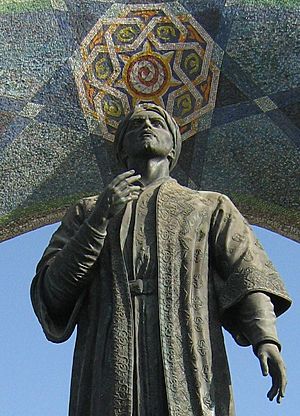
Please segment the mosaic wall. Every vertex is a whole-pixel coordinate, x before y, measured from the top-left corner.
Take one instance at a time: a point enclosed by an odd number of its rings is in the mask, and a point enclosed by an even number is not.
[[[294,239],[300,240],[299,190],[299,131],[300,127],[299,94],[299,44],[297,40],[300,10],[298,1],[280,0],[206,0],[153,2],[88,0],[2,0],[0,4],[0,138],[1,142],[0,190],[1,210],[0,215],[1,241],[48,223],[59,220],[67,207],[81,196],[99,193],[119,170],[114,160],[112,143],[119,120],[139,101],[153,101],[165,107],[178,120],[184,140],[182,154],[173,175],[182,183],[195,189],[210,189],[228,194],[249,220]]]
[[[222,52],[214,47],[213,40],[197,21],[182,7],[163,4],[147,5],[119,5],[113,8],[115,17],[109,18],[100,18],[82,42],[80,58],[75,57],[73,62],[75,77],[83,110],[91,131],[113,142],[117,126],[122,118],[137,104],[143,101],[151,101],[167,109],[176,119],[181,129],[183,140],[192,137],[198,132],[203,115],[208,113],[211,115],[214,108],[220,70],[216,65],[215,59],[221,60]],[[218,52],[218,56],[212,57],[213,50]]]

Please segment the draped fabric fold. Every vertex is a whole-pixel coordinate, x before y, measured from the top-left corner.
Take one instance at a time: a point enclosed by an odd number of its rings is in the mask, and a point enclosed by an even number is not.
[[[207,416],[234,416],[234,410],[230,378],[222,334],[222,324],[237,338],[240,330],[239,324],[230,312],[250,293],[263,292],[271,297],[277,315],[289,308],[290,300],[278,275],[244,219],[228,198],[218,193],[194,191],[181,186],[174,180],[168,180],[160,186],[156,201],[157,277],[158,310],[162,360],[169,416],[192,416],[200,414]],[[94,206],[96,198],[88,198],[81,201],[69,214],[51,241],[41,261],[32,288],[32,300],[39,319],[48,338],[57,342],[65,340],[77,324],[77,338],[74,357],[71,391],[70,416],[94,416],[99,413],[108,416],[132,416],[133,404],[134,349],[133,326],[133,308],[127,272],[119,236],[122,222],[122,213],[110,221],[103,246],[95,264],[89,272],[88,283],[79,290],[71,311],[57,322],[43,300],[44,264],[50,264],[82,225]]]

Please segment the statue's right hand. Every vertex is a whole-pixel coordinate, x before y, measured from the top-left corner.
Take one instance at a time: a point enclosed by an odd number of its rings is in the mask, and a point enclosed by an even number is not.
[[[110,219],[120,212],[128,202],[138,198],[141,188],[139,185],[134,185],[134,183],[140,179],[142,175],[135,175],[135,170],[129,170],[115,177],[109,185],[103,191],[97,202],[94,210],[88,222],[92,225],[98,225],[100,220],[102,223]]]

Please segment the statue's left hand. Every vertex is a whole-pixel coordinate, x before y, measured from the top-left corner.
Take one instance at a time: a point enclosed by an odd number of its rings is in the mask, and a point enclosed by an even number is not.
[[[287,382],[285,365],[277,345],[270,343],[263,343],[257,348],[256,354],[260,362],[261,369],[264,376],[270,375],[272,379],[272,386],[267,395],[267,396],[271,402],[277,395],[276,400],[279,404],[284,396]]]

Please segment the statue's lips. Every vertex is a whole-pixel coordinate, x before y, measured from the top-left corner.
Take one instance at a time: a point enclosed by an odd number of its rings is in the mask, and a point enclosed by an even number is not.
[[[144,135],[153,135],[153,132],[150,130],[143,130],[141,134]]]
[[[141,139],[146,140],[152,139],[155,138],[154,134],[150,132],[145,132],[141,134],[140,137]]]

